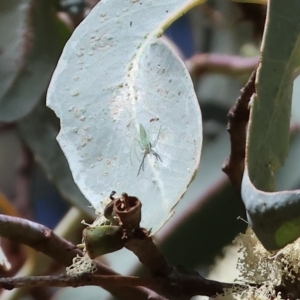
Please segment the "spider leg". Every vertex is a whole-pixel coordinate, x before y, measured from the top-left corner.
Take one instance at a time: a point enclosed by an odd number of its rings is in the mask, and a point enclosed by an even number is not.
[[[152,145],[150,146],[155,147],[158,141],[159,137],[161,133],[161,125],[160,128],[156,138],[152,144]]]
[[[156,152],[152,149],[151,150],[151,155],[152,153],[155,157],[157,161],[159,159],[162,163],[162,160],[158,153]]]
[[[133,167],[132,158],[132,154],[133,146],[132,144],[130,151],[130,162]]]
[[[140,157],[139,159],[136,149],[136,146],[134,149],[135,155],[138,160],[139,161],[140,161]]]
[[[147,152],[145,151],[140,165],[139,168],[137,175],[137,178],[139,176],[141,169],[144,171],[144,161],[147,154]]]
[[[133,167],[132,152],[134,151],[136,157],[139,162],[140,160],[140,159],[137,153],[136,147],[137,149],[137,143],[140,147],[140,141],[138,139],[134,139],[134,143],[131,147],[130,154],[130,162]]]

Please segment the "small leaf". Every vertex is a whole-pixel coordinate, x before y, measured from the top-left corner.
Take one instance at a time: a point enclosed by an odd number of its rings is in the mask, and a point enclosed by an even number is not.
[[[74,32],[63,52],[51,82],[48,92],[48,104],[55,112],[61,120],[61,130],[58,140],[68,159],[75,181],[85,196],[97,210],[104,210],[100,202],[115,189],[118,193],[125,192],[142,200],[142,226],[155,233],[173,213],[173,208],[182,197],[195,174],[199,164],[202,141],[201,115],[191,79],[184,65],[173,50],[159,38],[166,27],[188,9],[203,1],[168,0],[162,2],[158,0],[145,2],[112,0],[107,2],[100,2]],[[146,133],[147,147],[143,143],[140,129],[142,125]],[[150,151],[145,155],[146,149],[155,151],[160,159]],[[138,171],[144,156],[143,170]]]
[[[123,248],[124,244],[124,240],[122,240],[122,231],[120,226],[103,225],[96,227],[88,227],[83,230],[83,236],[87,252],[90,258],[93,259],[99,256],[109,253],[114,252]]]

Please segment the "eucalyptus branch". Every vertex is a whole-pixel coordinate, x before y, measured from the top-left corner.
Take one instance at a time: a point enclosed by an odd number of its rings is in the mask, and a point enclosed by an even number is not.
[[[247,58],[239,56],[228,55],[212,54],[197,54],[185,61],[186,65],[192,78],[195,79],[201,76],[205,73],[215,73],[236,76],[246,74],[251,72],[257,65],[259,61],[259,57],[255,57]]]
[[[90,285],[110,287],[125,286],[144,286],[153,287],[158,285],[155,279],[151,278],[127,277],[119,275],[98,275],[87,273],[81,275],[75,276],[62,275],[56,276],[32,276],[9,278],[0,278],[0,287],[9,290],[16,288],[27,287],[43,287],[47,286],[58,287],[76,287]]]
[[[178,274],[180,273],[183,275],[177,277],[173,275],[169,278],[143,278],[131,276],[107,275],[83,274],[79,276],[69,276],[65,275],[53,276],[33,276],[10,278],[0,278],[0,287],[9,290],[16,288],[27,287],[43,287],[47,286],[58,287],[74,287],[94,285],[97,286],[101,286],[107,289],[112,288],[125,287],[133,287],[142,286],[156,290],[161,290],[168,291],[170,299],[174,299],[178,298],[183,299],[187,298],[188,299],[194,295],[198,295],[213,296],[217,293],[222,293],[224,288],[232,288],[233,284],[227,284],[204,279],[196,272],[193,274],[183,268],[176,268]],[[158,296],[154,299],[165,299],[164,297]]]
[[[222,169],[227,175],[236,191],[240,196],[241,192],[241,185],[244,168],[245,151],[246,143],[246,128],[249,118],[249,110],[248,105],[251,97],[255,91],[255,86],[256,70],[252,72],[252,73],[248,81],[245,86],[241,91],[241,94],[237,100],[235,104],[230,110],[228,114],[228,120],[227,130],[230,134],[231,148],[231,152],[229,157],[224,164]]]
[[[223,292],[225,288],[232,288],[233,284],[222,283],[205,279],[197,272],[184,267],[177,266],[177,267],[170,266],[163,254],[154,243],[150,234],[147,230],[140,227],[139,223],[141,219],[141,201],[137,198],[123,193],[121,197],[114,199],[113,210],[112,214],[117,216],[116,220],[121,226],[123,234],[124,246],[135,254],[141,262],[156,279],[159,285],[155,287],[151,286],[155,291],[169,299],[189,299],[195,295],[214,296]]]
[[[77,255],[82,255],[82,252],[78,249],[71,243],[65,240],[57,235],[50,229],[40,224],[21,218],[8,216],[4,215],[0,215],[0,236],[10,239],[29,246],[36,250],[41,252],[51,257],[60,263],[67,266],[71,264],[73,258]]]
[[[0,286],[6,289],[11,289],[20,287],[61,286],[73,286],[96,285],[104,288],[121,299],[154,299],[161,300],[165,299],[174,300],[180,299],[185,300],[197,295],[212,296],[223,292],[225,288],[232,288],[233,284],[222,283],[205,279],[199,273],[184,267],[174,267],[169,265],[162,252],[158,249],[148,231],[139,226],[141,219],[141,201],[137,198],[123,193],[121,197],[114,199],[105,212],[106,216],[112,219],[119,227],[125,247],[134,252],[153,277],[149,278],[127,277],[121,276],[100,263],[96,261],[97,273],[93,274],[89,273],[79,274],[75,276],[45,276],[14,278],[0,278]],[[69,242],[58,236],[47,227],[24,219],[0,215],[0,235],[16,240],[48,255],[64,265],[69,266],[76,255],[83,256],[82,252]],[[89,247],[98,246],[93,244]]]
[[[78,255],[83,256],[83,252],[76,247],[76,246],[55,234],[52,230],[40,224],[20,218],[3,215],[0,214],[0,236],[16,241],[29,246],[37,251],[39,251],[49,256],[58,262],[65,266],[70,266],[74,257]],[[104,288],[117,297],[126,300],[139,299],[144,300],[149,299],[149,295],[153,295],[153,291],[148,290],[140,287],[113,287],[109,286]],[[97,267],[97,274],[108,275],[120,275],[99,262],[95,262],[95,266]]]

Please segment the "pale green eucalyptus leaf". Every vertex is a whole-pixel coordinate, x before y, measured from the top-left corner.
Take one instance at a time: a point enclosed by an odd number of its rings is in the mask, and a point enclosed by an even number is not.
[[[142,225],[155,233],[173,213],[173,208],[182,197],[195,174],[199,164],[202,141],[202,126],[200,110],[190,77],[183,63],[176,54],[160,37],[166,27],[190,8],[202,2],[177,0],[159,1],[131,1],[112,0],[100,2],[77,28],[66,45],[51,82],[48,92],[48,104],[61,120],[61,129],[58,140],[69,162],[75,181],[85,196],[98,211],[103,209],[102,201],[114,190],[139,197],[142,202]],[[138,172],[146,148],[149,153],[145,156],[143,168]],[[145,130],[146,135],[140,133],[141,124]],[[159,155],[159,160],[150,149]]]

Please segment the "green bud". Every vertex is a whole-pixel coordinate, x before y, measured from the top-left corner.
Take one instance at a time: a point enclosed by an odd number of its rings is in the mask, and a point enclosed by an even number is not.
[[[83,230],[83,236],[87,252],[90,258],[93,259],[104,254],[114,252],[123,248],[124,244],[122,237],[122,232],[120,226],[102,225],[104,226],[92,227],[88,227]]]

